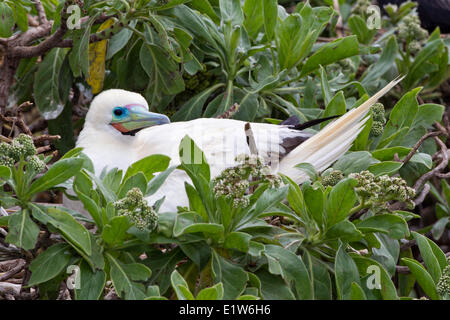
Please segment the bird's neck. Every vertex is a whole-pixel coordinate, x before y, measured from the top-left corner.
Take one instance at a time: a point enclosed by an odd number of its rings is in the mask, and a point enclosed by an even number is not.
[[[116,167],[124,171],[135,161],[134,142],[136,137],[123,135],[113,128],[100,129],[89,125],[85,125],[78,138],[76,146],[83,148],[83,152],[92,160],[95,170],[96,175],[100,174],[104,167],[108,167],[109,170]]]

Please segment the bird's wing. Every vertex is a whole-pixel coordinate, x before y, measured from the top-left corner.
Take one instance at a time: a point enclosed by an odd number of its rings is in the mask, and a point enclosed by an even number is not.
[[[140,131],[137,135],[137,159],[153,154],[164,154],[170,156],[174,164],[179,164],[179,146],[183,137],[187,135],[192,138],[202,151],[211,167],[212,176],[216,175],[226,168],[236,164],[235,157],[241,154],[247,154],[251,152],[248,144],[245,129],[246,122],[236,120],[203,118],[185,122],[179,122],[148,128]],[[313,134],[307,133],[281,126],[259,123],[251,123],[250,127],[255,140],[258,155],[265,159],[266,163],[275,163]]]

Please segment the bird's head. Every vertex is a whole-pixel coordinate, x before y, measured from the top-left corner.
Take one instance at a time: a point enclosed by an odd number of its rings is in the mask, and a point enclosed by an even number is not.
[[[112,128],[119,133],[126,135],[133,135],[141,129],[157,125],[168,124],[170,121],[167,116],[161,114],[149,112],[146,100],[139,94],[123,90],[115,89],[111,89],[103,92],[95,97],[86,116],[86,125],[101,129]]]

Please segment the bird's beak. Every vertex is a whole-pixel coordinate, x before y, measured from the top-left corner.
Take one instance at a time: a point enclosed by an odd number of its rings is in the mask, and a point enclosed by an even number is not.
[[[148,127],[171,123],[168,117],[162,114],[154,113],[148,111],[147,108],[141,105],[128,105],[124,107],[127,108],[130,114],[122,120],[112,120],[111,125],[122,133],[135,132]]]

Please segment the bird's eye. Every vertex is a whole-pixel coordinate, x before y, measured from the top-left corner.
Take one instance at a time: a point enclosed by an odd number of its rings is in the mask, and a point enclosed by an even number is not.
[[[114,115],[119,116],[123,115],[123,112],[122,108],[115,108],[113,111]]]

